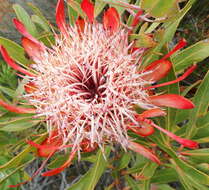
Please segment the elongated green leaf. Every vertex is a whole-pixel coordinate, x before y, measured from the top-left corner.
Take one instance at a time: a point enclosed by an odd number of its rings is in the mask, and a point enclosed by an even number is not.
[[[25,54],[24,50],[21,46],[14,42],[8,39],[1,37],[0,38],[0,45],[4,46],[5,47],[9,54],[14,60],[20,64],[24,65],[28,65],[29,64],[29,60],[25,58]]]
[[[82,10],[80,6],[80,3],[79,3],[75,1],[68,1],[68,6],[72,7],[78,14],[79,15],[84,18],[86,18],[86,16]]]
[[[1,91],[6,94],[10,96],[11,97],[13,97],[15,92],[15,91],[11,89],[6,87],[0,86],[0,91]]]
[[[172,132],[172,129],[173,131],[175,124],[176,126],[175,120],[177,109],[171,108],[167,108],[167,116],[165,117],[166,123],[166,129]],[[169,85],[162,88],[162,92],[163,91],[165,90],[168,94],[179,94],[179,87],[178,83],[174,83],[176,84]],[[176,77],[175,72],[173,66],[172,68],[168,75],[162,80],[166,82],[167,81],[171,81],[176,79]]]
[[[27,145],[25,149],[17,155],[12,158],[11,160],[4,164],[0,166],[0,171],[11,168],[15,168],[19,166],[23,160],[28,154],[30,152],[35,150],[35,148],[28,145]],[[43,141],[46,137],[46,135],[44,135],[38,138],[39,139],[34,140],[34,142],[39,143]]]
[[[0,132],[0,148],[1,146],[0,153],[2,151],[3,153],[4,150],[2,146],[7,145],[8,145],[12,144],[17,143],[17,139],[13,134],[5,132]]]
[[[36,15],[32,15],[31,19],[32,19],[33,22],[38,24],[44,31],[50,32],[50,30],[49,26],[41,19],[42,18]]]
[[[150,162],[147,167],[144,167],[142,171],[138,174],[142,176],[142,185],[141,189],[144,190],[150,190],[151,186],[150,188],[150,183],[151,179],[154,174],[156,169],[157,169],[158,165],[156,163]],[[144,181],[143,179],[144,177]]]
[[[95,7],[94,12],[95,17],[97,17],[102,11],[106,4],[106,3],[101,0],[97,0],[95,3]]]
[[[125,178],[126,181],[128,185],[131,189],[132,190],[139,190],[139,186],[134,179],[133,180],[130,176],[126,175]]]
[[[120,170],[126,167],[127,167],[128,163],[129,164],[131,157],[132,156],[128,153],[124,153],[120,160],[118,162],[117,170]]]
[[[35,25],[32,21],[30,17],[23,7],[22,8],[19,4],[15,4],[14,3],[13,8],[17,16],[18,20],[20,20],[24,25],[29,33],[34,36],[34,37],[38,35],[38,33]]]
[[[207,124],[202,127],[198,127],[195,135],[193,138],[195,140],[200,143],[208,143],[209,141],[209,123]]]
[[[20,175],[19,170],[25,166],[23,165],[22,165],[18,167],[14,170],[8,169],[0,172],[0,184],[1,190],[8,190],[8,185],[12,185],[12,183],[14,184],[18,183],[20,179]],[[8,158],[4,156],[0,156],[0,163],[1,165],[8,161]]]
[[[49,21],[47,20],[39,9],[40,8],[38,8],[31,3],[29,3],[31,2],[27,3],[29,7],[33,10],[34,14],[38,16],[42,21],[44,24],[46,28],[51,28]]]
[[[203,60],[209,56],[209,41],[207,38],[206,40],[200,41],[195,44],[176,54],[172,57],[172,62],[174,63],[175,67],[175,68],[177,72],[182,70],[192,65],[193,64],[197,63]]]
[[[179,167],[179,165],[178,165],[174,162],[171,159],[172,164],[174,164],[176,170],[179,175],[178,175],[180,180],[186,189],[196,189],[207,190],[208,188],[200,183],[199,180],[199,179],[197,176],[196,178],[193,176],[192,176],[186,172],[185,171],[184,169]],[[207,186],[207,183],[206,184]]]
[[[68,5],[68,11],[69,21],[71,25],[75,25],[74,24],[78,16],[78,14],[72,7]]]
[[[191,176],[191,178],[195,179],[198,183],[206,185],[209,185],[209,176],[202,172],[198,170],[192,166],[183,161],[179,159],[177,160],[175,160],[175,161],[179,168],[180,167],[187,175]]]
[[[207,112],[208,113],[203,116],[204,117],[199,117],[197,120],[197,126],[199,129],[199,127],[203,128],[204,127],[205,128],[209,126],[209,112]],[[209,137],[209,134],[208,135]]]
[[[54,45],[55,41],[54,34],[48,32],[44,34],[41,35],[41,37],[40,35],[38,39],[41,41],[47,46],[52,47],[50,46]]]
[[[20,119],[13,121],[7,124],[2,126],[0,124],[0,131],[5,131],[9,132],[20,131],[30,128],[38,124],[41,121],[35,120],[23,119]]]
[[[166,169],[157,170],[155,174],[151,179],[151,182],[154,183],[160,183],[164,184],[176,181],[178,181],[178,175],[177,175],[175,170],[172,168],[164,168]],[[166,177],[165,175],[166,173]]]
[[[198,89],[196,93],[194,98],[193,99],[194,105],[195,103],[195,108],[191,111],[190,116],[190,120],[187,126],[186,135],[187,138],[190,137],[194,136],[196,132],[196,122],[198,117],[200,116],[204,116],[207,112],[208,107],[209,103],[209,72],[208,72],[205,77]]]
[[[160,38],[158,39],[159,43],[155,48],[153,48],[150,52],[145,58],[143,62],[144,67],[145,66],[147,65],[158,58],[159,56],[156,55],[156,52],[160,52],[160,51],[164,44],[171,41],[172,40],[175,33],[180,22],[184,16],[190,9],[194,1],[195,0],[190,0],[186,5],[181,11],[176,18],[176,19],[169,22],[163,24],[163,28],[165,29],[161,29],[160,33]]]
[[[157,185],[157,190],[176,190],[174,189],[168,185],[164,184],[162,185]],[[165,176],[165,175],[164,174],[164,176]],[[166,176],[167,176],[167,175],[166,174]]]
[[[156,139],[153,139],[155,143],[157,143],[159,147],[167,153],[172,159],[171,158],[172,163],[175,162],[174,165],[178,165],[178,167],[182,170],[188,175],[195,179],[198,183],[206,185],[209,185],[209,176],[195,168],[195,167],[187,163],[178,157],[178,156],[175,151],[170,148],[170,147],[165,145],[165,144],[161,142]]]
[[[97,159],[92,168],[76,183],[69,188],[67,189],[70,190],[93,190],[104,171],[107,166],[107,161],[105,159],[103,154],[101,150],[99,150],[97,154]],[[108,158],[110,153],[110,147],[107,147],[105,151],[105,155],[107,159]]]
[[[209,164],[209,148],[203,148],[205,149],[201,149],[186,151],[182,152],[182,154],[187,156],[195,158],[199,160],[202,160],[204,162],[208,162]]]
[[[140,3],[140,7],[145,10],[151,15],[154,17],[161,17],[170,16],[171,10],[172,8],[176,7],[177,1],[175,0],[165,0],[167,1],[163,0],[141,0]]]

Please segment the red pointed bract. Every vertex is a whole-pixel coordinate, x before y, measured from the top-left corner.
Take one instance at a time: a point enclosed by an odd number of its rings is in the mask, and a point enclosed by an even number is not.
[[[163,106],[175,108],[180,109],[190,109],[194,108],[194,104],[189,100],[179,95],[175,94],[166,94],[162,95],[152,96],[148,98],[150,102],[157,106]]]
[[[81,7],[83,11],[84,11],[88,18],[91,23],[93,23],[94,19],[94,7],[93,3],[90,2],[90,0],[83,0],[81,3]]]
[[[152,161],[158,164],[162,164],[161,163],[157,156],[152,153],[153,152],[143,146],[137,143],[129,141],[129,143],[128,148],[134,151],[135,152],[136,152],[142,155]]]
[[[178,43],[169,53],[165,55],[162,59],[166,59],[170,57],[172,55],[177,51],[182,48],[186,46],[187,43],[185,39],[181,39]]]
[[[36,91],[37,89],[37,88],[33,82],[28,82],[25,86],[24,84],[24,88],[27,93],[32,93]]]
[[[139,10],[134,17],[133,21],[132,22],[131,26],[134,27],[140,22],[140,17],[143,13],[143,11],[141,10]]]
[[[148,81],[150,80],[155,82],[165,77],[170,71],[172,67],[172,63],[170,61],[166,60],[159,60],[161,61],[157,62],[156,61],[152,63],[148,66],[145,68],[143,72],[147,72],[149,71],[151,72],[147,74],[141,77],[145,80]]]
[[[65,15],[64,4],[64,0],[58,0],[58,1],[56,9],[56,21],[57,25],[61,32],[61,33],[66,35],[67,33],[66,28]]]
[[[63,170],[71,165],[73,159],[74,159],[76,152],[76,150],[75,150],[71,152],[69,157],[67,161],[61,166],[58,168],[53,169],[49,171],[43,173],[42,176],[52,176],[57,174],[63,171]]]
[[[187,139],[182,138],[162,128],[155,124],[150,120],[146,119],[143,120],[143,121],[151,125],[157,129],[164,133],[168,136],[184,146],[185,147],[187,147],[193,149],[198,148],[198,143],[194,141]]]
[[[41,54],[43,51],[44,50],[40,47],[41,46],[36,44],[38,43],[35,43],[28,38],[27,37],[23,37],[22,40],[22,44],[24,48],[27,53],[33,60],[38,59],[39,59]]]
[[[55,153],[56,151],[62,147],[63,141],[61,135],[60,137],[57,130],[54,130],[49,137],[46,138],[40,145],[35,145],[35,144],[31,142],[29,140],[29,143],[32,143],[31,145],[33,144],[33,146],[37,146],[37,155],[41,157],[48,157],[48,155],[52,154],[50,153]],[[38,147],[39,146],[39,149]]]
[[[30,34],[29,34],[24,25],[22,22],[15,18],[13,19],[13,23],[14,23],[17,30],[25,37],[29,39],[35,43],[41,47],[39,48],[45,49],[45,46]]]
[[[146,123],[144,123],[140,122],[140,124],[143,126],[133,126],[135,125],[131,126],[133,125],[128,126],[128,129],[134,132],[134,133],[139,135],[143,137],[149,136],[153,134],[154,132],[154,127]]]
[[[79,33],[80,34],[84,32],[85,24],[84,18],[83,20],[81,17],[77,17],[79,18],[76,20],[76,26],[78,27],[78,31]]]
[[[152,117],[165,116],[166,115],[166,111],[165,113],[162,109],[158,108],[154,108],[154,109],[147,110],[145,111],[141,114],[136,116],[137,117],[148,118]]]
[[[9,104],[0,99],[0,106],[4,107],[5,109],[11,112],[22,114],[27,113],[35,113],[35,109],[31,108],[25,108],[12,105]]]
[[[36,75],[32,73],[23,68],[16,64],[15,63],[9,55],[6,49],[2,46],[0,46],[0,50],[2,55],[4,59],[7,63],[7,64],[17,71],[18,71],[22,73],[31,77],[35,76]]]
[[[159,87],[170,85],[181,81],[183,80],[188,76],[196,69],[197,65],[194,65],[188,69],[183,75],[175,80],[167,82],[160,84],[155,85],[143,88],[145,90],[146,90]]]
[[[186,43],[185,39],[182,39],[171,51],[162,58],[153,62],[145,68],[143,72],[150,71],[154,71],[142,77],[145,80],[150,80],[157,81],[161,79],[167,75],[172,67],[172,63],[169,61],[165,59],[169,58],[172,55],[177,51],[182,48],[186,45]]]
[[[115,32],[119,29],[120,25],[120,17],[116,9],[112,7],[110,8],[104,13],[103,20],[103,25],[106,30],[110,30],[111,33]]]

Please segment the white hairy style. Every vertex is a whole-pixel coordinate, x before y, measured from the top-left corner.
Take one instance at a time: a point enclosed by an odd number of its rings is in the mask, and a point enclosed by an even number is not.
[[[142,77],[145,73],[140,74],[137,69],[138,65],[136,63],[140,56],[140,52],[130,53],[131,44],[128,43],[128,32],[122,29],[117,31],[115,34],[111,34],[103,28],[101,24],[96,23],[94,24],[86,24],[83,33],[78,32],[77,28],[71,26],[68,30],[68,36],[56,36],[56,42],[51,51],[46,51],[36,60],[36,64],[32,66],[39,74],[29,80],[34,83],[38,90],[24,96],[29,100],[29,102],[37,108],[37,116],[45,116],[49,133],[55,129],[58,129],[60,135],[62,136],[64,144],[71,143],[79,150],[81,142],[85,139],[90,140],[92,147],[95,142],[101,147],[107,142],[114,142],[119,143],[125,148],[128,142],[127,127],[130,123],[139,123],[134,119],[135,112],[133,108],[136,104],[146,109],[155,107],[147,101],[148,94],[143,89],[144,86],[150,83],[150,81],[144,81]]]

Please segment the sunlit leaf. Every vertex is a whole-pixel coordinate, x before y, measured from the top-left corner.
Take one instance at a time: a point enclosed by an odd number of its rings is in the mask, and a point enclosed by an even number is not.
[[[177,72],[187,68],[193,64],[197,63],[203,60],[209,56],[209,41],[207,38],[206,40],[200,41],[193,45],[183,50],[176,54],[172,57],[172,62],[174,63],[175,67],[175,69]]]
[[[17,16],[18,20],[20,20],[24,25],[29,33],[34,36],[34,37],[38,35],[38,33],[35,25],[32,21],[30,17],[26,11],[25,11],[23,7],[22,8],[19,4],[15,4],[14,3],[13,8]]]

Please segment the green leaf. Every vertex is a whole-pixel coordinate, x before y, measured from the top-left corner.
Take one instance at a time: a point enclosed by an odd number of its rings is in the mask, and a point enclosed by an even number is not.
[[[11,89],[6,87],[0,86],[0,91],[1,91],[6,94],[10,96],[11,97],[13,97],[15,92],[15,91]]]
[[[72,7],[68,5],[68,13],[70,25],[74,25],[74,23],[76,20],[78,16],[78,14]]]
[[[108,158],[110,153],[110,147],[107,147],[105,150],[105,151],[104,155],[100,149],[97,154],[97,159],[92,168],[76,183],[71,186],[68,190],[93,190],[97,183],[99,179],[103,173],[107,166],[107,162],[104,157],[105,154],[106,158]]]
[[[117,170],[120,170],[128,166],[128,165],[130,161],[131,157],[130,153],[123,153],[123,154],[119,161],[117,159],[118,167],[117,165]]]
[[[151,16],[156,17],[163,17],[170,16],[170,15],[172,8],[176,7],[177,1],[175,0],[141,0],[140,3],[140,7],[148,12]]]
[[[168,183],[176,181],[178,181],[178,175],[177,175],[175,170],[172,168],[164,168],[166,169],[161,169],[156,171],[154,176],[151,178],[151,182],[154,183],[159,183],[161,184]]]
[[[68,2],[68,6],[72,7],[78,14],[79,15],[84,18],[86,18],[86,16],[82,10],[80,6],[80,3],[79,3],[75,1],[68,1],[67,4]]]
[[[50,47],[55,44],[55,41],[54,34],[47,32],[39,36],[38,40],[42,41],[46,46]]]
[[[175,120],[177,109],[171,108],[167,108],[167,116],[165,117],[166,123],[166,128],[167,130],[172,132],[172,130],[176,124],[175,121]],[[161,89],[165,90],[169,94],[179,94],[179,87],[178,83],[177,83],[170,85],[166,86],[163,88]],[[176,77],[175,72],[173,66],[171,70],[169,73],[166,77],[166,78],[163,79],[163,81],[171,81],[176,79]]]
[[[177,16],[176,16],[175,20],[173,20],[163,24],[163,29],[161,28],[159,33],[161,33],[160,36],[160,37],[158,40],[159,42],[157,46],[151,50],[149,54],[147,55],[143,61],[143,65],[145,66],[149,64],[151,62],[157,59],[159,56],[156,55],[156,53],[159,53],[164,44],[170,42],[173,38],[179,24],[182,19],[187,12],[188,12],[195,0],[190,0]]]
[[[67,159],[66,155],[59,155],[47,165],[47,168],[52,169],[60,167],[61,165],[65,163],[65,162],[68,158]]]
[[[39,9],[40,8],[38,8],[31,3],[27,3],[29,7],[33,10],[34,14],[36,14],[42,21],[43,24],[44,22],[44,27],[47,28],[51,28],[51,26],[48,20],[47,20]]]
[[[25,52],[23,48],[21,46],[14,42],[8,39],[1,37],[0,38],[0,45],[4,46],[8,52],[12,59],[13,59],[17,62],[22,65],[27,65],[29,64],[29,60],[25,58]]]
[[[143,170],[138,174],[142,176],[142,187],[141,189],[144,190],[150,190],[151,186],[150,188],[150,183],[151,179],[155,172],[158,166],[156,163],[150,162],[149,162],[148,166],[143,168]],[[145,180],[143,180],[144,177]]]
[[[175,168],[177,164],[179,168],[180,167],[182,170],[183,171],[189,176],[193,179],[195,179],[197,182],[198,183],[206,185],[209,185],[209,176],[195,168],[194,167],[179,159],[177,160],[176,158],[175,161],[176,163]]]
[[[131,189],[132,190],[139,190],[139,186],[138,185],[134,179],[127,175],[126,174],[125,179],[127,183]]]
[[[200,128],[200,127],[203,128],[204,127],[205,128],[209,126],[209,112],[207,112],[203,117],[199,117],[197,120],[197,127]],[[208,135],[209,137],[209,134]]]
[[[28,153],[35,150],[35,148],[28,145],[27,145],[25,149],[17,155],[12,158],[11,160],[4,164],[0,166],[0,171],[11,168],[15,168],[19,166],[19,165],[23,163],[22,162],[28,155]],[[34,141],[35,143],[39,143],[43,141],[46,138],[46,134],[42,136],[35,140]]]
[[[183,70],[186,68],[187,68],[193,64],[197,63],[203,60],[209,56],[209,41],[207,38],[206,40],[200,41],[193,45],[187,48],[172,56],[172,62],[173,62],[175,66],[175,70],[178,72]]]
[[[106,4],[106,3],[101,0],[97,0],[95,3],[94,14],[96,18],[100,13],[101,13],[104,8]]]
[[[130,40],[132,40],[136,39],[135,42],[135,47],[139,48],[138,47],[150,48],[156,46],[156,43],[153,39],[153,38],[146,34],[142,33],[140,34],[134,34],[130,35]]]
[[[190,118],[189,123],[185,126],[187,126],[186,135],[187,138],[190,137],[194,136],[196,132],[196,126],[197,118],[200,116],[204,116],[207,112],[209,101],[209,71],[204,78],[197,91],[193,99],[193,103],[195,104],[195,108],[191,110],[190,114]]]
[[[199,143],[208,143],[209,141],[209,124],[207,125],[206,125],[202,127],[198,127],[195,135],[193,138],[193,139]]]
[[[201,184],[200,179],[202,179],[203,176],[201,176],[201,178],[197,175],[196,177],[191,174],[192,173],[187,173],[187,171],[180,167],[179,168],[179,164],[175,163],[172,159],[171,161],[178,174],[178,176],[180,180],[186,189],[198,189],[205,190],[209,189],[205,186]],[[209,181],[205,183],[202,183],[208,185]]]
[[[40,19],[42,18],[36,15],[32,15],[32,17],[31,18],[33,22],[38,24],[44,31],[50,32],[51,30],[47,24],[42,20],[44,19]]]
[[[27,117],[27,119],[20,119],[12,121],[13,122],[8,122],[8,124],[2,126],[1,124],[0,127],[0,131],[4,131],[11,132],[21,131],[32,127],[36,125],[41,121],[37,120],[34,120],[30,119],[30,121]]]
[[[0,134],[0,146],[3,152],[4,150],[2,146],[7,145],[13,144],[17,142],[17,139],[13,134],[4,132],[1,131]]]
[[[30,17],[23,7],[22,8],[19,4],[15,4],[14,3],[13,8],[17,16],[18,20],[20,20],[24,25],[29,33],[35,37],[39,34],[38,33],[35,25],[32,21]]]
[[[204,162],[208,162],[209,164],[209,148],[205,148],[203,149],[191,150],[182,152],[183,155],[188,156],[193,158],[197,158],[195,159],[200,160]]]
[[[164,184],[160,185],[157,185],[157,190],[176,190],[174,189],[168,185]],[[164,175],[165,177],[165,174]],[[167,174],[166,173],[166,175],[167,175]]]
[[[25,166],[23,165],[20,166],[13,170],[9,169],[5,170],[0,172],[0,182],[1,190],[8,190],[8,186],[11,185],[17,184],[20,180],[20,174],[19,170],[23,168]],[[1,165],[8,161],[8,158],[4,156],[0,156],[0,165]]]

